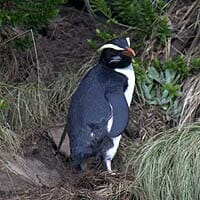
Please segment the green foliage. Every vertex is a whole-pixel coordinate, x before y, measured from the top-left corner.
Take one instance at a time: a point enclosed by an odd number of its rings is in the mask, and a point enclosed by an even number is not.
[[[97,37],[105,42],[106,41],[108,41],[112,39],[117,37],[116,34],[112,33],[111,32],[108,28],[103,29],[105,30],[96,29],[96,33]]]
[[[99,11],[107,17],[110,18],[112,17],[112,13],[110,8],[108,7],[106,2],[104,1],[106,0],[91,0],[92,6],[91,6],[94,12],[95,12]]]
[[[200,58],[195,58],[190,61],[189,65],[186,60],[182,55],[174,59],[169,58],[165,63],[163,63],[157,59],[153,60],[151,65],[145,62],[134,61],[133,63],[136,76],[136,81],[139,93],[139,94],[147,104],[158,105],[168,112],[168,114],[175,118],[178,118],[180,114],[179,102],[179,98],[182,94],[181,89],[182,80],[189,75],[194,71],[200,70]]]
[[[168,20],[167,16],[161,16],[158,21],[157,23],[156,32],[157,38],[159,43],[163,44],[166,40],[166,39],[170,37],[171,35],[170,29],[168,25]]]
[[[87,39],[87,42],[90,48],[95,49],[97,48],[97,44],[96,41],[95,41],[91,39]]]
[[[29,35],[19,38],[15,39],[13,42],[13,47],[21,50],[24,51],[31,46],[33,42],[31,37]]]
[[[198,71],[199,73],[200,69],[200,58],[193,58],[189,64],[190,66],[191,71],[194,72]]]
[[[164,6],[165,2],[161,0],[159,2],[159,7],[158,4],[153,5],[151,0],[138,1],[136,0],[120,0],[116,1],[112,1],[111,5],[112,5],[114,17],[115,15],[117,19],[123,23],[136,27],[137,27],[146,32],[148,31],[148,30],[152,25],[158,16],[161,8]]]
[[[163,9],[166,5],[166,1],[162,0],[153,1],[149,0],[140,1],[134,0],[120,0],[116,1],[102,0],[91,0],[92,8],[94,12],[99,11],[105,16],[107,17],[109,22],[116,23],[122,23],[130,26],[137,30],[141,38],[146,37],[148,38],[151,34],[153,30],[156,30],[156,36],[159,42],[164,42],[166,38],[170,37],[170,31],[168,25],[168,18],[165,16],[161,16]]]
[[[160,105],[164,108],[168,107],[175,99],[176,97],[180,95],[180,86],[176,84],[179,77],[179,75],[175,72],[171,70],[166,69],[165,71],[164,69],[164,74],[162,71],[158,72],[154,67],[148,67],[146,81],[142,82],[141,85],[142,91],[146,100],[148,104]]]
[[[188,75],[191,69],[191,67],[187,65],[186,60],[186,58],[185,57],[181,55],[182,56],[180,56],[175,59],[169,58],[167,62],[164,64],[163,68],[166,69],[170,69],[174,71],[176,71],[180,74],[184,76]]]
[[[26,0],[26,1],[17,0],[13,0],[7,1],[9,0],[4,0],[0,5],[0,25],[14,25],[12,26],[21,25],[30,28],[38,29],[39,28],[45,24],[51,19],[57,16],[58,12],[57,5],[58,5],[64,1],[62,0],[44,0],[30,1]]]
[[[181,95],[181,82],[183,78],[189,74],[191,67],[187,66],[186,61],[182,55],[173,60],[170,59],[163,63],[157,59],[153,60],[151,65],[144,63],[140,63],[136,61],[133,63],[136,74],[136,79],[139,92],[146,103],[153,105],[159,105],[165,110],[172,116],[176,118],[178,117],[180,113],[178,97],[182,96]],[[146,69],[146,72],[143,70]]]
[[[103,29],[105,30],[101,30],[97,28],[96,30],[96,34],[97,38],[101,40],[102,42],[106,42],[112,39],[117,37],[116,34],[112,33],[108,27],[107,26]],[[96,41],[91,39],[87,39],[87,42],[90,47],[91,48],[96,49],[97,47],[98,46]]]
[[[6,109],[7,108],[7,104],[5,100],[1,98],[0,99],[0,111]]]

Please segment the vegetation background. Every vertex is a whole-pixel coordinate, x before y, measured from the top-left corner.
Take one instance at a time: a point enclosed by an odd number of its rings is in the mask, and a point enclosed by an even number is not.
[[[107,199],[170,200],[200,200],[199,184],[200,164],[200,38],[200,0],[181,1],[149,0],[140,1],[136,0],[45,0],[41,1],[1,0],[0,5],[0,199]],[[54,156],[55,143],[55,134],[64,126],[69,100],[81,78],[97,62],[99,54],[95,51],[101,44],[113,38],[127,36],[132,39],[132,46],[137,54],[133,64],[136,75],[136,87],[133,101],[130,110],[130,118],[129,125],[121,143],[119,151],[114,163],[115,167],[118,171],[116,175],[90,170],[81,174],[73,174],[69,159],[64,155]]]

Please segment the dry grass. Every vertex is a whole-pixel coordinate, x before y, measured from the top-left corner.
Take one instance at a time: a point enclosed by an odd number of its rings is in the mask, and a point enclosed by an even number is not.
[[[81,78],[88,72],[93,64],[94,60],[94,59],[96,55],[93,55],[89,62],[86,63],[75,73],[70,70],[70,68],[68,68],[68,73],[64,74],[62,74],[60,73],[54,81],[50,84],[48,88],[49,90],[49,96],[50,108],[51,112],[55,114],[56,115],[64,111],[66,115],[70,99],[72,95],[77,87],[79,83]]]
[[[13,129],[18,130],[25,126],[25,125],[38,123],[42,124],[48,117],[48,105],[49,105],[47,89],[44,86],[43,90],[41,86],[40,91],[38,91],[38,85],[33,83],[26,83],[17,86],[9,85],[0,85],[1,91],[5,94],[3,97],[7,105],[6,109],[2,110],[1,112],[1,116],[0,120],[6,127],[7,123]]]
[[[15,152],[15,153],[19,151],[21,149],[20,144],[21,144],[21,140],[19,136],[14,132],[12,130],[5,127],[0,126],[0,153],[3,150]]]
[[[134,126],[132,125],[136,126],[131,129],[136,130],[136,127],[138,127],[138,132],[137,134],[143,142],[144,141],[147,140],[158,133],[159,132],[165,131],[169,126],[168,124],[170,119],[162,109],[156,106],[142,104],[141,102],[139,103],[135,101],[134,100],[133,105],[130,109],[130,126]]]
[[[34,124],[38,123],[42,124],[48,116],[48,111],[47,92],[44,85],[40,84],[39,69],[37,51],[33,34],[32,29],[24,32],[10,27],[6,27],[0,31],[0,39],[2,40],[0,46],[0,53],[1,51],[0,60],[1,69],[0,76],[1,81],[0,84],[0,98],[4,101],[6,106],[0,110],[1,135],[0,140],[1,147],[7,150],[11,150],[13,153],[19,149],[23,131],[22,130],[27,126],[31,126]],[[24,52],[17,47],[16,43],[17,39],[24,39],[26,35],[33,39],[32,40],[33,51],[30,49]],[[30,81],[29,77],[32,77]]]
[[[103,199],[110,199],[108,200],[115,199],[129,199],[130,197],[130,191],[128,191],[128,187],[132,182],[133,177],[129,174],[122,173],[110,174],[106,172],[98,172],[90,171],[92,172],[88,172],[84,173],[77,177],[75,181],[75,186],[80,190],[86,190],[91,191],[95,194]]]
[[[16,191],[16,195],[17,195],[19,199],[36,200],[34,199],[43,200],[53,200],[57,199],[64,200],[78,200],[82,199],[87,200],[112,200],[117,199],[124,200],[131,199],[131,193],[128,189],[128,187],[132,182],[132,177],[128,176],[125,176],[125,174],[119,174],[113,175],[103,172],[88,171],[81,174],[74,174],[73,179],[69,182],[64,182],[56,186],[51,188],[45,187],[37,187],[31,188],[25,192],[20,191]]]
[[[33,72],[38,70],[37,67],[38,64],[37,51],[34,40],[34,37],[31,29],[23,32],[21,30],[15,29],[11,27],[5,27],[4,30],[0,30],[0,39],[4,38],[2,42],[0,44],[0,62],[1,68],[0,75],[1,81],[8,83],[21,82],[26,81],[27,79]],[[19,45],[22,40],[26,40],[27,36],[31,41],[32,38],[32,45],[30,41],[30,48],[25,51],[23,49],[23,44]]]
[[[170,6],[166,13],[168,25],[172,33],[170,37],[165,39],[165,44],[159,45],[157,43],[156,34],[153,30],[150,39],[145,42],[144,47],[142,45],[141,56],[141,60],[147,60],[150,64],[152,60],[156,58],[166,61],[170,58],[176,58],[177,56],[184,55],[189,61],[193,57],[199,57],[200,53],[200,47],[199,43],[200,35],[199,7],[200,5],[199,1],[193,1],[187,0],[189,1],[170,1]]]
[[[181,129],[185,124],[193,121],[200,120],[199,116],[195,116],[195,115],[198,111],[200,107],[200,82],[199,75],[194,75],[186,80],[183,86],[183,89],[182,94],[183,92],[182,101],[182,110],[179,122],[179,129]]]
[[[0,120],[2,127],[1,141],[2,145],[6,141],[12,143],[12,136],[10,139],[8,132],[12,130],[18,133],[18,137],[27,137],[26,128],[30,133],[30,127],[42,126],[51,121],[56,116],[60,116],[64,113],[66,116],[69,101],[73,92],[77,86],[80,79],[90,68],[93,64],[95,55],[91,58],[91,60],[81,67],[76,74],[71,71],[70,67],[66,67],[69,72],[64,75],[53,71],[51,64],[40,65],[39,61],[37,48],[34,36],[32,30],[21,32],[11,28],[7,28],[7,29],[0,31],[0,39],[4,37],[4,41],[0,45],[1,56],[0,62],[1,68],[0,77],[2,82],[0,82],[0,98],[4,100],[7,106],[4,109],[0,110]],[[28,35],[32,38],[32,45],[27,50],[23,52],[14,48],[15,40],[19,38],[23,38]]]

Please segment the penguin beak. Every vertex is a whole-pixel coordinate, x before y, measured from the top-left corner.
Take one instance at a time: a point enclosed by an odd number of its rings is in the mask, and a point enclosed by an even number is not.
[[[129,48],[127,48],[121,53],[124,55],[131,58],[135,57],[136,55],[135,51],[131,48],[127,47]]]

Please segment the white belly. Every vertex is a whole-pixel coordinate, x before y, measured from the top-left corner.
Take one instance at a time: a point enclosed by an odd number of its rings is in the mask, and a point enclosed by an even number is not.
[[[125,92],[124,93],[125,96],[127,101],[128,106],[130,107],[131,102],[132,100],[135,84],[135,75],[132,64],[131,63],[128,67],[124,68],[116,68],[115,71],[124,75],[128,78],[128,86]]]
[[[111,138],[113,142],[113,147],[112,147],[106,151],[106,155],[105,160],[112,160],[116,153],[118,148],[121,137],[121,135],[119,135],[119,136]],[[107,127],[107,131],[110,132],[112,127],[113,121],[113,109],[111,103],[110,105],[111,113],[109,121],[108,119]]]
[[[127,67],[128,68],[119,69],[115,69],[116,72],[123,74],[128,78],[128,86],[125,92],[124,93],[128,106],[130,107],[134,90],[135,82],[135,76],[132,64]],[[107,150],[106,153],[106,160],[112,160],[116,153],[118,148],[121,137],[121,135],[119,135],[119,136],[111,138],[113,142],[113,147]],[[111,104],[110,103],[111,112],[111,116],[108,122],[107,127],[108,132],[110,132],[113,122],[113,112],[112,114],[113,109]]]
[[[106,155],[105,159],[108,160],[112,160],[116,153],[118,148],[121,137],[121,135],[118,136],[113,138],[111,138],[113,142],[113,147],[112,147],[106,151]]]

